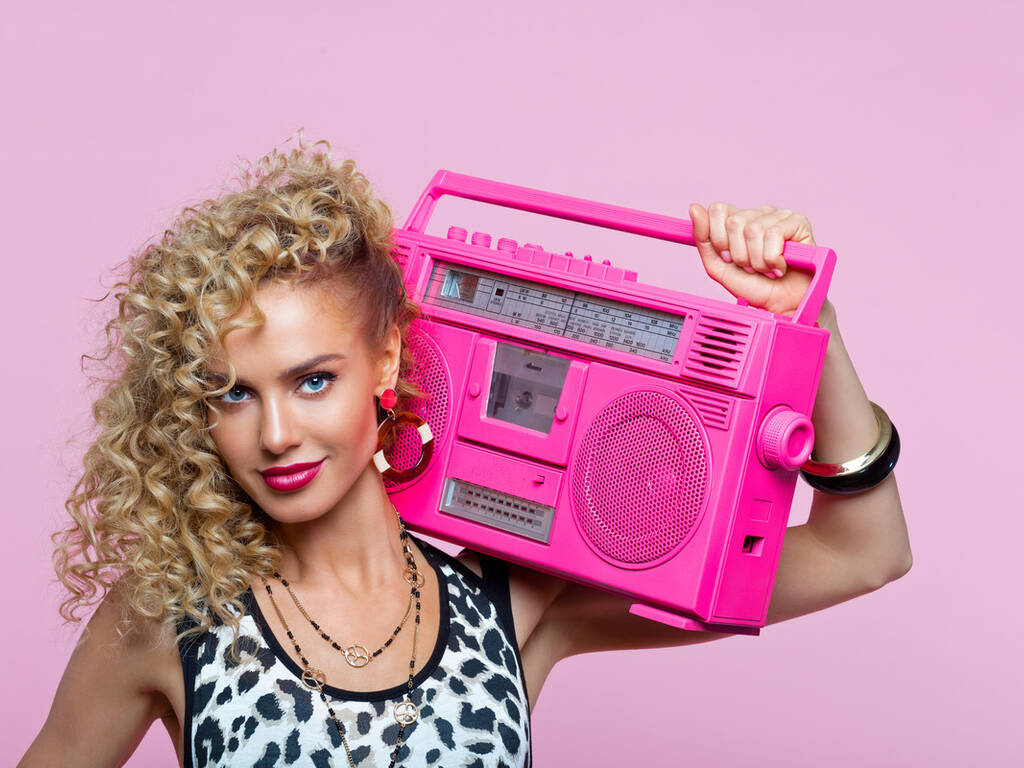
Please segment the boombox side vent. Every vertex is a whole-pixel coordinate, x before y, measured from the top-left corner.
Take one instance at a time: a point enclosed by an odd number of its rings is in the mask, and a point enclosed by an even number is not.
[[[723,318],[708,316],[702,316],[697,325],[684,366],[685,373],[692,377],[715,384],[729,386],[738,386],[749,347],[752,330],[752,325]]]
[[[729,399],[705,393],[699,393],[687,388],[679,388],[678,392],[681,396],[685,397],[700,415],[703,424],[708,427],[724,430],[728,430],[731,422],[733,410],[733,402]]]

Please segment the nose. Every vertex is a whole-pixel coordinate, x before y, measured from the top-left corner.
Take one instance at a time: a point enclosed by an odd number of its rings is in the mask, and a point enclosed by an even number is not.
[[[264,399],[260,428],[259,442],[262,449],[268,452],[279,455],[284,453],[287,449],[297,446],[301,441],[301,430],[295,415],[291,412],[287,402],[280,398],[268,397]]]

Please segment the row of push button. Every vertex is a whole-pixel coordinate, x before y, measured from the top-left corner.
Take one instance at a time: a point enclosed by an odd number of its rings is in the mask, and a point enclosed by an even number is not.
[[[576,259],[570,250],[561,255],[547,252],[538,244],[529,243],[519,246],[516,240],[502,237],[498,240],[497,250],[511,255],[514,260],[521,261],[550,268],[612,282],[637,282],[637,272],[612,267],[610,261],[606,259],[599,264],[593,262],[591,255],[587,254],[581,259]],[[482,232],[474,232],[470,240],[472,245],[490,249],[492,238],[490,234]],[[465,242],[469,234],[465,228],[453,226],[448,229],[447,239]]]

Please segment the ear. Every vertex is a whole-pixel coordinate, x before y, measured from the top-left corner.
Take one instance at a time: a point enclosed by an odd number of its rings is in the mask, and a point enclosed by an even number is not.
[[[385,337],[382,355],[378,362],[378,374],[377,385],[379,389],[393,388],[397,385],[401,354],[401,335],[397,324],[393,324]]]

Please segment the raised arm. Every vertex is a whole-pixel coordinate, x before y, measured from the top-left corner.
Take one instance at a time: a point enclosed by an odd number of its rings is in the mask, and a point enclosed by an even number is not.
[[[878,588],[906,574],[912,566],[911,548],[894,472],[868,491],[845,496],[815,490],[807,523],[787,529],[767,619],[770,624],[817,610]],[[821,463],[839,463],[863,454],[875,444],[878,429],[871,405],[843,343],[834,307],[826,301],[818,323],[831,332],[812,418],[815,433],[814,458]],[[794,555],[793,550],[817,550],[818,556]],[[859,584],[858,590],[844,596],[843,590]]]

